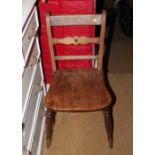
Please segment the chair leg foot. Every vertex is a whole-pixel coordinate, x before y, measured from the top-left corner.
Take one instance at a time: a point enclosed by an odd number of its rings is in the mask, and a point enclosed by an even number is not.
[[[52,138],[53,130],[55,122],[55,118],[56,112],[53,111],[49,109],[47,109],[46,114],[46,144],[47,148],[50,148]]]
[[[110,108],[111,107],[106,107],[108,108],[104,108],[103,110],[105,121],[105,126],[107,134],[109,146],[111,148],[113,148],[113,121],[112,114]]]

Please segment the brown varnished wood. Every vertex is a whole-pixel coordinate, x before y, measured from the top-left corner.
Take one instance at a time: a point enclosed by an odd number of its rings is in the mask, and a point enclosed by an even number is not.
[[[54,73],[53,77],[52,78],[53,83],[49,90],[45,99],[45,106],[54,110],[59,111],[89,111],[101,109],[107,106],[111,103],[111,98],[109,93],[103,81],[102,72],[99,72],[95,69],[67,69],[65,70],[60,70]]]
[[[98,70],[102,71],[100,70],[102,70],[103,58],[104,52],[103,54],[104,50],[104,42],[106,27],[106,11],[103,11],[102,14],[102,21],[100,33],[99,44],[98,60],[97,64],[98,68]]]
[[[46,0],[42,0],[42,3],[46,3]]]
[[[105,120],[105,125],[107,133],[108,141],[110,149],[111,148],[113,148],[113,120],[112,115],[110,109],[110,107],[107,107],[103,109],[103,112]]]
[[[89,59],[97,59],[97,56],[95,55],[77,55],[79,56],[73,55],[66,55],[68,56],[64,55],[66,56],[55,56],[55,60],[76,60]]]
[[[54,43],[52,36],[52,32],[50,26],[51,24],[50,19],[50,15],[48,11],[46,13],[46,27],[47,31],[48,39],[49,46],[51,59],[52,69],[54,71],[56,71],[56,64],[55,59],[54,46],[53,47]]]
[[[55,118],[56,112],[51,110],[52,109],[47,109],[46,114],[46,124],[45,122],[46,126],[46,144],[47,148],[49,148],[51,143],[53,131],[54,126],[55,122]]]
[[[74,25],[100,25],[101,23],[101,16],[100,14],[97,14],[93,15],[66,15],[52,16],[50,17],[51,25],[52,26],[59,26]]]
[[[73,37],[67,37],[61,38],[57,39],[59,38],[54,38],[54,44],[67,44],[67,45],[71,44],[75,45],[82,44],[87,44],[94,43],[98,44],[99,42],[99,38],[92,38],[84,36],[79,37],[75,36]]]

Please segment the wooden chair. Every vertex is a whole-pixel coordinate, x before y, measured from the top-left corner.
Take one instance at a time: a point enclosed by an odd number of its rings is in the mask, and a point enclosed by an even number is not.
[[[103,72],[102,63],[104,47],[104,42],[106,22],[106,13],[104,10],[102,14],[84,15],[72,15],[50,16],[49,12],[46,13],[46,25],[48,37],[49,47],[51,56],[52,68],[53,71],[52,76],[52,82],[48,92],[45,97],[44,104],[47,109],[46,114],[46,141],[47,147],[50,147],[52,134],[55,121],[55,115],[57,111],[66,112],[85,112],[89,111],[102,110],[104,114],[105,120],[105,125],[108,137],[109,147],[112,148],[113,144],[113,131],[112,118],[110,114],[110,107],[112,99],[110,94],[105,85],[103,78]],[[51,26],[66,26],[69,25],[101,25],[100,37],[96,37],[92,38],[84,36],[79,37],[75,36],[76,37],[54,38],[52,37]],[[82,44],[88,44],[90,43],[99,44],[98,58],[96,55],[82,55],[76,56],[70,55],[66,56],[56,56],[54,49],[54,44],[71,44],[75,45]],[[72,60],[75,59],[97,59],[97,69],[92,68],[90,69],[57,69],[56,62],[58,60]]]

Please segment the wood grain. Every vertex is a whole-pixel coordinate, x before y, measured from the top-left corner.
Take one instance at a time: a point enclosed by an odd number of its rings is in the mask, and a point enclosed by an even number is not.
[[[106,11],[103,11],[102,14],[102,23],[100,33],[99,44],[98,59],[97,64],[98,70],[102,71],[100,70],[102,70],[103,62],[104,48],[104,41],[105,37],[106,25]]]
[[[46,3],[46,0],[42,0],[42,3]]]
[[[55,56],[55,60],[78,60],[91,59],[97,59],[97,56],[93,55],[77,55],[79,56],[73,55],[66,55],[68,56],[64,55],[66,56]]]
[[[100,14],[97,14],[93,15],[66,15],[52,16],[50,17],[51,25],[52,26],[60,26],[75,25],[100,25],[101,23],[101,16]]]
[[[99,38],[95,37],[97,38],[92,38],[84,36],[79,37],[75,36],[74,37],[70,37],[58,38],[54,38],[54,44],[68,44],[66,45],[72,44],[76,45],[81,44],[88,44],[93,43],[96,44],[94,43],[98,44],[99,42]]]
[[[46,144],[47,148],[49,148],[51,143],[52,138],[53,130],[55,123],[55,118],[56,112],[52,111],[51,109],[47,109],[46,114],[46,124],[45,122],[46,126]]]
[[[61,111],[89,111],[94,110],[101,109],[107,106],[111,103],[111,97],[103,81],[102,73],[97,71],[96,69],[66,69],[64,70],[58,70],[53,74],[52,81],[53,81],[52,86],[49,90],[45,99],[45,105],[47,108],[51,108],[52,110]]]
[[[113,118],[111,112],[110,107],[107,107],[103,109],[103,112],[105,120],[105,126],[107,134],[108,141],[109,145],[109,148],[113,148]]]
[[[50,51],[51,61],[52,66],[51,66],[53,71],[56,71],[55,54],[54,51],[54,46],[53,48],[54,42],[52,36],[52,32],[50,26],[51,22],[50,24],[50,15],[48,11],[46,13],[46,27],[48,38],[49,47]]]

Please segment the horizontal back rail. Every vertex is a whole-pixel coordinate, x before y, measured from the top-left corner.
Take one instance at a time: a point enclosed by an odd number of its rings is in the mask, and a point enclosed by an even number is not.
[[[71,44],[75,45],[82,44],[89,44],[90,43],[99,44],[99,38],[95,37],[97,38],[92,38],[83,36],[79,37],[75,36],[76,37],[71,37],[57,38],[52,39],[54,40],[54,44],[67,44],[67,45]]]
[[[97,59],[97,55],[77,55],[79,56],[75,55],[69,55],[65,56],[55,56],[55,60],[78,60],[91,59]]]
[[[101,25],[101,16],[100,14],[97,14],[93,15],[64,15],[54,16],[50,16],[51,26],[62,26],[77,25]]]

